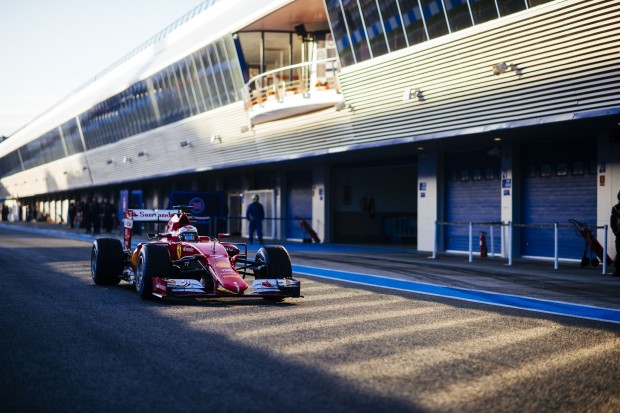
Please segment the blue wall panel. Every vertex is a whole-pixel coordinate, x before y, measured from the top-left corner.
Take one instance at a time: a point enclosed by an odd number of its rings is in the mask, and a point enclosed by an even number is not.
[[[571,228],[561,228],[569,225],[570,218],[596,226],[596,204],[597,200],[596,189],[597,182],[596,167],[596,145],[586,139],[555,143],[538,144],[524,147],[522,214],[522,222],[527,226],[521,229],[521,254],[527,256],[554,257],[554,228],[543,228],[544,224],[559,223],[559,237],[558,254],[560,258],[581,258],[584,248],[584,240]],[[536,224],[542,227],[536,228]]]
[[[286,239],[298,239],[309,238],[309,236],[301,227],[297,218],[304,218],[311,226],[312,222],[312,171],[300,171],[291,173],[287,176],[287,202]]]
[[[464,222],[499,222],[501,218],[501,181],[499,176],[501,161],[498,156],[488,155],[486,151],[468,152],[451,153],[446,155],[446,222],[451,223]],[[469,251],[469,229],[467,225],[445,225],[446,250]],[[487,232],[487,247],[491,244],[489,225],[473,225],[473,251],[479,251],[479,236],[481,231]],[[493,243],[498,254],[500,243],[500,229],[496,227]]]

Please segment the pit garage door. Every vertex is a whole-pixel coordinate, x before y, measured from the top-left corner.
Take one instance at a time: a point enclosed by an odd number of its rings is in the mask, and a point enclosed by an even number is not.
[[[299,223],[299,219],[303,217],[311,226],[312,222],[312,170],[306,171],[296,171],[287,173],[287,188],[286,195],[287,199],[286,230],[286,238],[289,240],[300,240],[311,237],[304,231]]]
[[[559,223],[558,237],[559,241],[558,254],[560,258],[579,259],[583,256],[584,240],[579,237],[572,228],[561,228],[570,224],[568,219],[574,219],[592,226],[596,226],[596,181],[597,177],[596,162],[596,145],[586,139],[573,141],[528,145],[523,148],[523,186],[522,209],[523,222],[526,226],[521,229],[521,255],[531,257],[554,257],[554,230],[551,225]]]
[[[446,158],[446,224],[444,228],[445,240],[445,250],[450,251],[469,251],[469,226],[465,223],[488,222],[499,222],[501,218],[501,181],[499,176],[501,161],[498,150],[491,149],[484,151],[447,153]],[[473,225],[473,232],[474,241],[473,248],[477,251],[480,232],[487,232],[487,244],[497,246],[495,252],[499,254],[500,236],[499,227],[494,233],[491,241],[490,227],[486,225]]]

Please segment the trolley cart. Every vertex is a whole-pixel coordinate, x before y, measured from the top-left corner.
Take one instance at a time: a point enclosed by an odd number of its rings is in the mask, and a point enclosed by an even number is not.
[[[590,265],[597,266],[603,259],[603,248],[596,238],[591,227],[586,224],[573,219],[568,220],[575,229],[576,234],[583,238],[585,241],[584,250],[581,262],[582,267]],[[613,264],[613,261],[608,254],[606,257],[607,261],[607,265]],[[587,253],[588,249],[590,251],[589,258]]]

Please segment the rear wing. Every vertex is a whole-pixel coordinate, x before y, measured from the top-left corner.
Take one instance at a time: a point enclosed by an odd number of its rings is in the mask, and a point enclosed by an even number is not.
[[[125,250],[131,250],[131,241],[133,230],[133,222],[144,222],[157,223],[161,222],[166,223],[175,215],[179,213],[179,210],[164,210],[142,209],[130,209],[124,212],[124,246]]]

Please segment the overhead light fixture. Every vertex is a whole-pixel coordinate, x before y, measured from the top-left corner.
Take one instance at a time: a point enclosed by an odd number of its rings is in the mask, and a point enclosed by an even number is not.
[[[492,64],[493,74],[497,76],[504,73],[511,71],[514,71],[518,76],[522,75],[522,71],[518,66],[517,64],[508,64],[505,62],[499,62],[501,63],[493,64],[493,66]]]
[[[500,137],[495,137],[493,140],[497,142],[502,141],[502,138]]]
[[[406,101],[413,100],[421,101],[425,100],[424,97],[423,91],[419,88],[406,88],[405,90],[404,88],[402,100],[406,102]]]
[[[294,30],[297,35],[301,37],[305,37],[308,33],[306,29],[304,24],[300,24],[294,27]]]
[[[191,142],[188,140],[184,140],[180,142],[180,147],[183,148],[187,147],[191,147]]]

